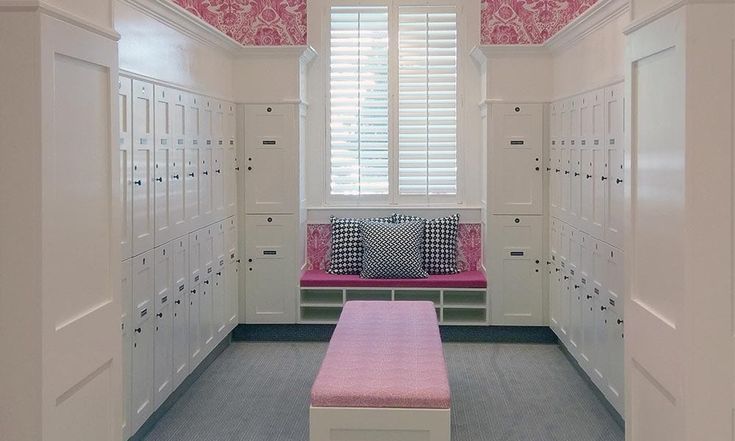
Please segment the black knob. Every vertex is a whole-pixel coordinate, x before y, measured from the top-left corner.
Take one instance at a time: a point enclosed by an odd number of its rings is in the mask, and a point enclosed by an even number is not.
[[[580,287],[580,286],[575,284],[574,287],[574,289],[579,289]]]
[[[603,181],[607,180],[607,177],[603,176],[601,176],[601,181]]]
[[[566,175],[568,175],[570,172],[567,170],[565,170],[564,173]]]
[[[240,169],[239,165],[238,167],[235,167],[236,172],[237,171],[241,170]]]
[[[555,172],[558,173],[560,172],[560,169],[555,169]]]
[[[239,263],[242,261],[239,259],[237,259],[236,262]]]
[[[592,296],[588,294],[586,296],[587,299],[592,299]]]
[[[574,174],[575,177],[580,175],[580,173],[576,172]]]
[[[592,175],[588,174],[586,176],[587,179],[591,179],[592,177]]]
[[[623,320],[619,319],[617,319],[617,324],[622,324],[624,323]]]
[[[273,221],[272,217],[268,217],[267,220],[267,222],[271,223]]]
[[[176,299],[175,304],[181,304],[181,300],[177,300]]]
[[[561,271],[558,267],[557,269],[556,267],[555,272],[560,272]]]
[[[143,332],[141,331],[143,330],[139,327],[135,329],[134,332],[139,333]]]
[[[162,318],[163,316],[163,314],[161,313],[159,313],[155,315],[159,318]]]
[[[547,171],[551,171],[551,168],[547,167],[546,170]]]
[[[569,278],[570,277],[565,275],[563,278],[565,279],[563,280],[568,280]]]
[[[541,169],[539,167],[535,167],[535,170],[538,171]]]
[[[221,276],[222,274],[222,272],[217,272],[216,275]]]
[[[209,284],[209,280],[205,280],[204,283],[205,284],[209,285],[207,284]]]
[[[161,177],[159,177],[155,179],[157,182],[162,182],[163,180],[163,178]]]
[[[135,184],[139,186],[143,185],[142,184],[142,180],[138,180],[134,181],[134,185]]]
[[[253,260],[252,259],[248,259],[248,262],[252,262]]]
[[[204,175],[208,175],[208,171],[204,171],[203,174]]]
[[[602,306],[600,308],[601,311],[605,311],[607,308],[608,307]]]
[[[623,180],[618,178],[616,180],[617,185],[618,184],[619,184],[623,182]]]
[[[175,175],[173,175],[172,178],[177,180],[181,177],[177,174]]]
[[[249,171],[253,170],[251,169],[253,168],[249,166],[247,169]]]
[[[221,173],[221,171],[222,170],[218,169],[217,168],[216,173],[220,174],[218,173]]]
[[[194,289],[190,291],[191,293],[196,294],[197,290],[195,289]]]
[[[195,176],[194,173],[189,173],[188,176],[190,177],[194,177]]]

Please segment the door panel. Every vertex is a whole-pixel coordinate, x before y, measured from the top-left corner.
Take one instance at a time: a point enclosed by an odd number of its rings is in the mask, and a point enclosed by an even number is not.
[[[240,261],[238,249],[237,218],[233,216],[229,218],[225,221],[225,249],[227,254],[226,259],[226,278],[225,282],[226,292],[226,296],[228,300],[227,320],[230,328],[234,328],[238,323],[239,301],[239,271]]]
[[[131,428],[131,422],[132,364],[132,327],[133,306],[132,261],[129,259],[122,262],[121,269],[121,308],[122,358],[123,387],[122,391],[123,405],[123,415],[122,430],[123,438],[127,439],[132,435]]]
[[[189,373],[189,342],[188,338],[189,332],[188,328],[189,312],[189,277],[188,254],[188,238],[184,237],[173,241],[173,280],[174,284],[173,325],[173,342],[172,357],[174,390],[179,386]]]
[[[159,306],[156,312],[154,319],[155,329],[154,346],[155,350],[154,359],[154,392],[155,408],[160,407],[173,391],[173,336],[172,338],[173,326],[172,307],[173,299]]]
[[[120,178],[121,200],[121,251],[122,259],[126,259],[132,256],[132,188],[133,184],[132,171],[132,80],[125,77],[120,77],[118,87],[119,96],[118,101],[119,107],[118,111],[119,123]]]
[[[132,434],[137,431],[153,412],[155,403],[154,398],[154,326],[153,314],[149,313],[138,322],[133,330],[132,367],[132,392],[131,396],[132,404]]]
[[[187,140],[185,154],[185,171],[184,182],[185,204],[185,217],[190,228],[196,228],[202,225],[202,210],[200,202],[200,185],[201,165],[200,152],[199,148],[203,145],[200,126],[201,124],[201,111],[200,107],[201,99],[198,95],[189,95],[186,111],[186,125],[185,130],[187,134]]]
[[[213,220],[219,220],[224,218],[226,214],[225,205],[225,190],[224,186],[225,172],[225,149],[221,147],[214,147],[213,152],[212,181],[212,194],[213,216]]]
[[[133,188],[132,192],[133,200],[133,247],[133,256],[154,248],[154,156],[153,85],[137,80],[133,80],[132,109],[133,155]]]
[[[188,330],[189,352],[189,372],[194,371],[201,361],[203,357],[203,349],[201,339],[200,314],[200,303],[201,283],[197,283],[190,288],[189,297],[189,311]]]
[[[604,139],[607,151],[608,177],[606,188],[605,229],[605,239],[613,245],[619,248],[623,248],[624,184],[624,138],[623,123],[625,114],[623,83],[605,89],[605,107],[606,113],[605,125],[606,135]]]
[[[172,142],[173,137],[172,118],[173,104],[172,106],[173,90],[157,85],[154,88],[154,116],[155,120],[154,129],[154,139],[155,151],[154,155],[155,219],[155,245],[158,246],[167,242],[173,238],[173,227],[170,208],[171,196],[170,192],[171,188]]]

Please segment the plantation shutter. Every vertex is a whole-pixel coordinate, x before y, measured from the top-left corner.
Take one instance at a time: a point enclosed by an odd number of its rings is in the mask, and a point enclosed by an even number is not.
[[[387,7],[331,7],[330,101],[330,163],[331,171],[330,186],[332,195],[356,196],[371,195],[389,195],[389,123],[388,46],[389,36]]]
[[[398,188],[401,196],[457,195],[457,19],[453,8],[426,7],[399,7],[398,38]]]

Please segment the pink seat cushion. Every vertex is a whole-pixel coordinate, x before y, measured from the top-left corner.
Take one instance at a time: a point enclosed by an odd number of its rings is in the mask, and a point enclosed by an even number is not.
[[[487,288],[487,282],[484,274],[480,271],[467,271],[449,275],[431,275],[427,278],[421,279],[365,279],[355,275],[335,275],[319,270],[308,270],[303,273],[300,282],[300,287],[381,287],[404,288]]]
[[[420,301],[350,301],[345,305],[311,392],[311,405],[317,407],[427,408],[450,409],[450,392],[446,368],[434,305],[430,302]]]

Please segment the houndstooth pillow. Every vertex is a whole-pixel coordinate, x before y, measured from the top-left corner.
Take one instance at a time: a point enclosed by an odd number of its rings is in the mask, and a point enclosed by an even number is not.
[[[457,265],[457,243],[459,219],[459,213],[450,216],[428,220],[425,225],[424,250],[424,269],[430,274],[454,274],[459,272]],[[394,222],[398,223],[414,221],[423,219],[418,217],[399,214],[394,214]]]
[[[364,220],[387,223],[393,223],[393,216],[382,218],[361,219],[351,218],[338,218],[333,215],[330,219],[332,230],[332,247],[328,272],[332,274],[342,275],[347,274],[360,274],[362,267],[363,246],[360,237],[360,222]]]
[[[377,222],[364,222],[360,223],[361,236],[364,248],[361,277],[370,279],[381,278],[396,279],[419,278],[425,278],[429,276],[423,268],[423,262],[422,245],[424,237],[424,220],[399,224],[392,224]]]

